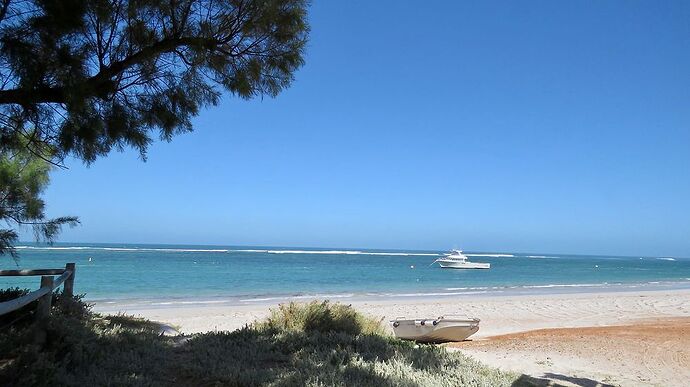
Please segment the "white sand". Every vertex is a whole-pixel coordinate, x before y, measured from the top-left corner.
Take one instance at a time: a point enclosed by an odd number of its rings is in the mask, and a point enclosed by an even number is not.
[[[546,328],[579,327],[616,325],[647,318],[672,317],[690,317],[690,290],[670,291],[616,292],[579,294],[461,297],[393,299],[370,301],[347,301],[359,310],[378,319],[389,320],[398,316],[419,317],[433,317],[456,314],[481,318],[480,331],[472,338],[476,339],[503,334]],[[122,312],[172,324],[185,333],[194,333],[215,330],[234,330],[257,319],[263,319],[276,304],[228,305],[176,305],[151,307],[122,304],[113,305],[97,304],[93,310],[104,313],[115,313]],[[337,299],[333,302],[344,302]]]
[[[561,385],[595,385],[599,382],[617,385],[670,385],[685,386],[690,377],[690,345],[677,345],[687,340],[690,314],[690,290],[504,296],[393,299],[370,301],[362,300],[350,302],[355,308],[373,317],[385,321],[401,316],[426,318],[456,314],[481,318],[480,331],[471,338],[475,341],[456,344],[452,347],[495,367],[520,372],[541,378],[549,375]],[[264,318],[275,304],[233,305],[176,305],[152,307],[129,305],[101,305],[94,307],[96,312],[111,313],[123,312],[174,325],[186,334],[214,330],[234,330],[255,320]],[[641,321],[656,325],[627,334],[633,330],[624,325],[637,326]],[[571,330],[535,331],[547,328],[581,328]],[[680,325],[667,326],[669,319],[676,319]],[[666,332],[674,332],[667,338],[658,338]],[[586,328],[620,326],[614,329]],[[534,331],[521,335],[496,336]]]
[[[627,386],[646,386],[650,385],[687,387],[690,380],[690,318],[663,318],[640,321],[633,324],[601,327],[543,329],[514,334],[496,336],[489,339],[448,344],[451,348],[457,349],[485,363],[504,369],[516,371],[567,385],[566,381],[572,381],[576,385],[594,386],[598,384],[607,384]]]

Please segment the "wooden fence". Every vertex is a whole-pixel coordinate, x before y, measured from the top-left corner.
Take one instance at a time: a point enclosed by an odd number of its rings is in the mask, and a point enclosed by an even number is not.
[[[32,302],[38,300],[38,306],[36,312],[36,318],[39,320],[47,318],[50,314],[52,299],[52,292],[64,283],[63,293],[67,296],[73,296],[75,272],[76,268],[75,263],[67,263],[64,269],[47,269],[25,270],[0,270],[0,276],[41,276],[40,285],[39,289],[18,298],[0,303],[0,316],[15,311]],[[60,275],[56,278],[53,276]]]

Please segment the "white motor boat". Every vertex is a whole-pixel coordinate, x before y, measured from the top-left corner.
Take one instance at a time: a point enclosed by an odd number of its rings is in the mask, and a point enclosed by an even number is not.
[[[463,254],[461,250],[451,250],[451,252],[443,257],[435,260],[434,263],[439,263],[441,268],[464,269],[490,269],[490,263],[469,262],[467,256]]]
[[[397,318],[391,322],[395,336],[401,339],[410,340],[425,343],[436,343],[462,341],[478,331],[480,319],[474,318],[466,318],[444,317],[442,316],[435,319],[415,319]]]

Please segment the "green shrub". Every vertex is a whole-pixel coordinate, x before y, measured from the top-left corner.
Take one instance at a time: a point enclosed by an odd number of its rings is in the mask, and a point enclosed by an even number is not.
[[[165,338],[160,338],[156,329],[152,329],[149,321],[126,318],[128,328],[123,328],[117,316],[101,316],[90,311],[90,305],[83,302],[81,296],[67,297],[57,292],[53,297],[53,306],[50,317],[42,328],[33,323],[33,317],[0,331],[0,385],[16,386],[113,385],[145,385],[154,383],[156,375],[163,370],[158,362],[166,353],[164,348],[167,344]],[[39,335],[45,338],[40,345],[36,341]]]
[[[0,289],[0,302],[8,301],[22,296],[28,294],[30,291],[27,289],[21,289],[17,287],[14,288]]]
[[[258,328],[307,332],[338,332],[351,335],[366,334],[385,334],[380,321],[365,316],[357,312],[351,305],[333,304],[327,301],[315,301],[305,304],[294,303],[282,304],[276,309],[272,309],[270,315],[265,322],[257,324]]]
[[[325,302],[280,305],[266,320],[232,332],[212,332],[185,337],[166,337],[159,334],[159,324],[146,320],[122,315],[104,316],[91,312],[90,307],[77,297],[71,299],[58,294],[48,325],[45,344],[37,345],[34,341],[36,326],[25,322],[0,331],[0,385],[21,386],[259,386],[511,386],[519,376],[487,367],[458,353],[431,345],[421,345],[399,340],[385,333],[379,321],[361,315],[350,306]]]

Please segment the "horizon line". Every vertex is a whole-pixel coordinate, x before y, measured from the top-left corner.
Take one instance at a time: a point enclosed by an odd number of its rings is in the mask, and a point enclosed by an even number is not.
[[[369,250],[400,252],[443,252],[451,250],[449,249],[411,249],[389,248],[350,247],[336,246],[306,246],[264,245],[230,244],[205,244],[161,243],[155,243],[147,242],[143,243],[121,242],[86,242],[58,241],[51,243],[32,241],[18,241],[17,247],[24,243],[42,246],[51,246],[57,244],[67,244],[76,247],[81,244],[133,245],[154,246],[192,246],[219,247],[262,248],[285,249],[310,249],[350,251]],[[595,254],[572,253],[535,251],[504,251],[482,250],[469,250],[461,249],[465,252],[476,253],[511,254],[518,254],[522,255],[531,254],[546,254],[562,256],[604,257],[615,258],[665,258],[690,259],[690,257],[663,255],[628,255],[606,254],[595,253]]]

